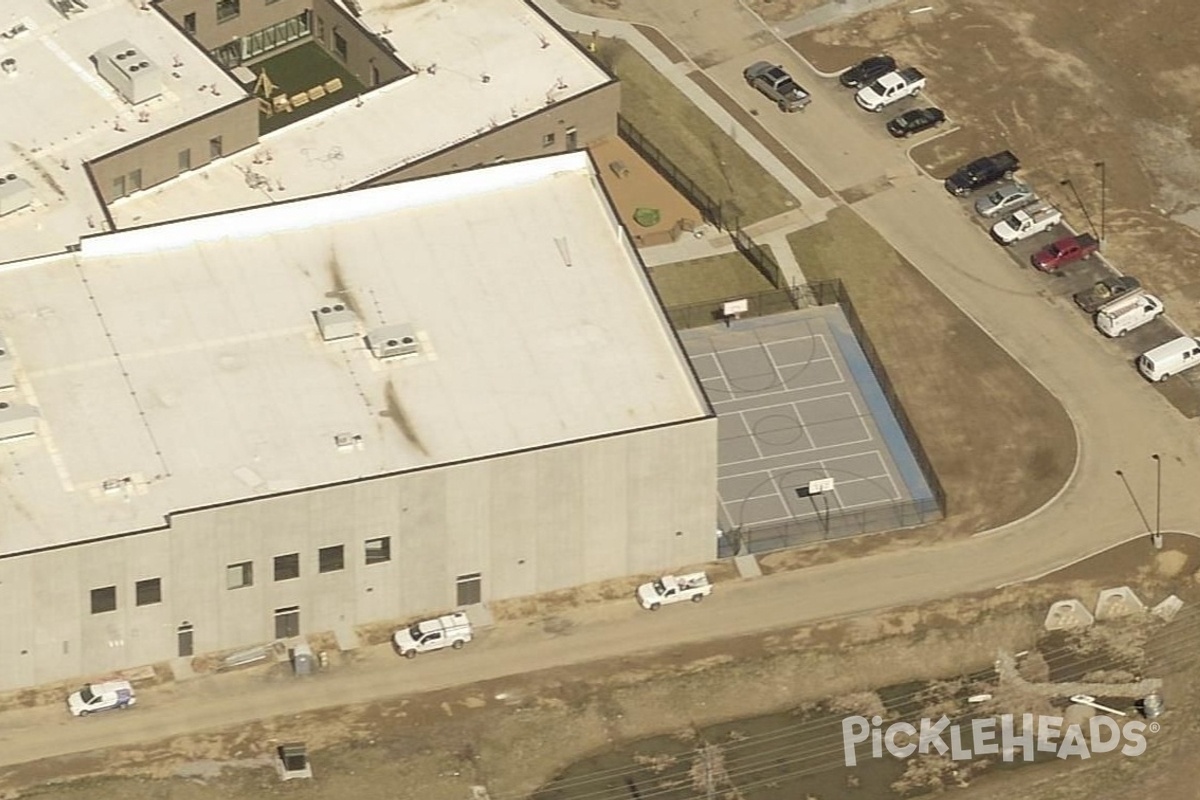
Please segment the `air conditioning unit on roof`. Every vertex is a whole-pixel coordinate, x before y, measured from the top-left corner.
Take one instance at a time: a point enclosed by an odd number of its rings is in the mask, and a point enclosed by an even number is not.
[[[108,46],[96,52],[93,57],[98,73],[103,77],[131,104],[138,104],[161,94],[163,90],[162,72],[147,56],[128,42],[122,41]]]
[[[420,346],[413,326],[406,324],[401,324],[379,328],[372,331],[367,335],[367,344],[374,355],[380,359],[384,359],[415,354],[419,352]]]
[[[4,215],[31,205],[33,200],[33,186],[27,181],[11,173],[0,177],[0,216]]]
[[[345,303],[332,303],[316,309],[312,312],[324,341],[333,341],[358,335],[359,330],[357,316]]]

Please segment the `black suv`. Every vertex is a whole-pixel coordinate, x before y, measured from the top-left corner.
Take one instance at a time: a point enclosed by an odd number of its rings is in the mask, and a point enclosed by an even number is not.
[[[1019,159],[1011,152],[1006,150],[995,154],[977,159],[958,169],[944,181],[944,185],[949,192],[957,196],[963,196],[973,191],[1003,179],[1009,179],[1019,167]]]
[[[840,74],[839,81],[842,86],[849,88],[858,88],[868,85],[884,75],[896,70],[896,60],[889,55],[879,55],[868,58]]]

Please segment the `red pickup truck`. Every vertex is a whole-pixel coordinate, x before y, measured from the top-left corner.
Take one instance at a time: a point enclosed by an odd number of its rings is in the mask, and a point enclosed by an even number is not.
[[[1031,262],[1034,267],[1045,272],[1054,272],[1069,264],[1092,256],[1099,248],[1099,242],[1089,234],[1084,233],[1061,239],[1043,248],[1032,255]]]

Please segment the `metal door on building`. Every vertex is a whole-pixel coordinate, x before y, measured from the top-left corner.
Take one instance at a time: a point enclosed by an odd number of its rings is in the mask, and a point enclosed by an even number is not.
[[[177,628],[178,654],[179,657],[189,657],[194,655],[194,628],[192,624],[188,622],[184,622]]]
[[[460,607],[480,604],[482,596],[481,573],[471,573],[458,576],[456,580],[457,604]]]
[[[300,635],[300,611],[298,606],[279,608],[274,611],[275,637],[279,639],[293,638]]]

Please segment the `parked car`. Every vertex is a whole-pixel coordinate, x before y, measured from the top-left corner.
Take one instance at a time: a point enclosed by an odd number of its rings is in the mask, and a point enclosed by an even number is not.
[[[86,716],[94,712],[115,709],[126,709],[136,704],[135,692],[129,681],[108,681],[85,686],[70,695],[67,702],[70,713],[75,716]]]
[[[866,59],[842,72],[839,77],[839,81],[843,87],[857,89],[869,84],[886,74],[896,69],[896,62],[894,58],[885,54],[881,54]]]
[[[1031,187],[1018,182],[1008,182],[1001,185],[976,201],[975,206],[976,212],[986,218],[995,217],[1029,205],[1037,200],[1037,196]]]
[[[1011,179],[1019,167],[1019,159],[1010,151],[1005,150],[995,154],[977,159],[959,168],[945,180],[944,185],[949,192],[957,196],[964,196],[973,191],[1003,180]]]
[[[926,86],[926,78],[920,70],[914,67],[910,67],[887,73],[861,89],[855,94],[855,101],[864,110],[876,112],[906,97],[915,96]]]
[[[1095,316],[1095,327],[1106,336],[1115,337],[1123,336],[1130,331],[1149,323],[1164,313],[1163,303],[1156,297],[1144,291],[1140,291],[1110,302],[1099,309]]]
[[[774,102],[782,112],[793,112],[801,110],[811,102],[810,94],[798,84],[793,79],[783,67],[763,60],[746,68],[743,74],[746,82]]]
[[[890,120],[885,127],[893,137],[900,138],[909,136],[940,125],[945,122],[945,114],[939,109],[935,107],[913,109]]]
[[[1142,375],[1152,381],[1164,381],[1172,375],[1192,368],[1200,363],[1200,341],[1190,336],[1181,336],[1139,355],[1137,366]]]
[[[464,611],[414,623],[393,633],[393,644],[397,653],[408,658],[414,658],[420,653],[433,651],[449,647],[459,649],[472,640],[473,634],[471,623]]]
[[[1099,281],[1088,288],[1073,295],[1074,300],[1078,307],[1088,314],[1093,314],[1107,304],[1139,290],[1141,286],[1139,279],[1130,276],[1117,276]]]
[[[1043,248],[1031,256],[1031,264],[1036,268],[1045,272],[1054,272],[1074,262],[1089,258],[1099,250],[1099,242],[1090,234],[1085,233],[1065,237]]]

